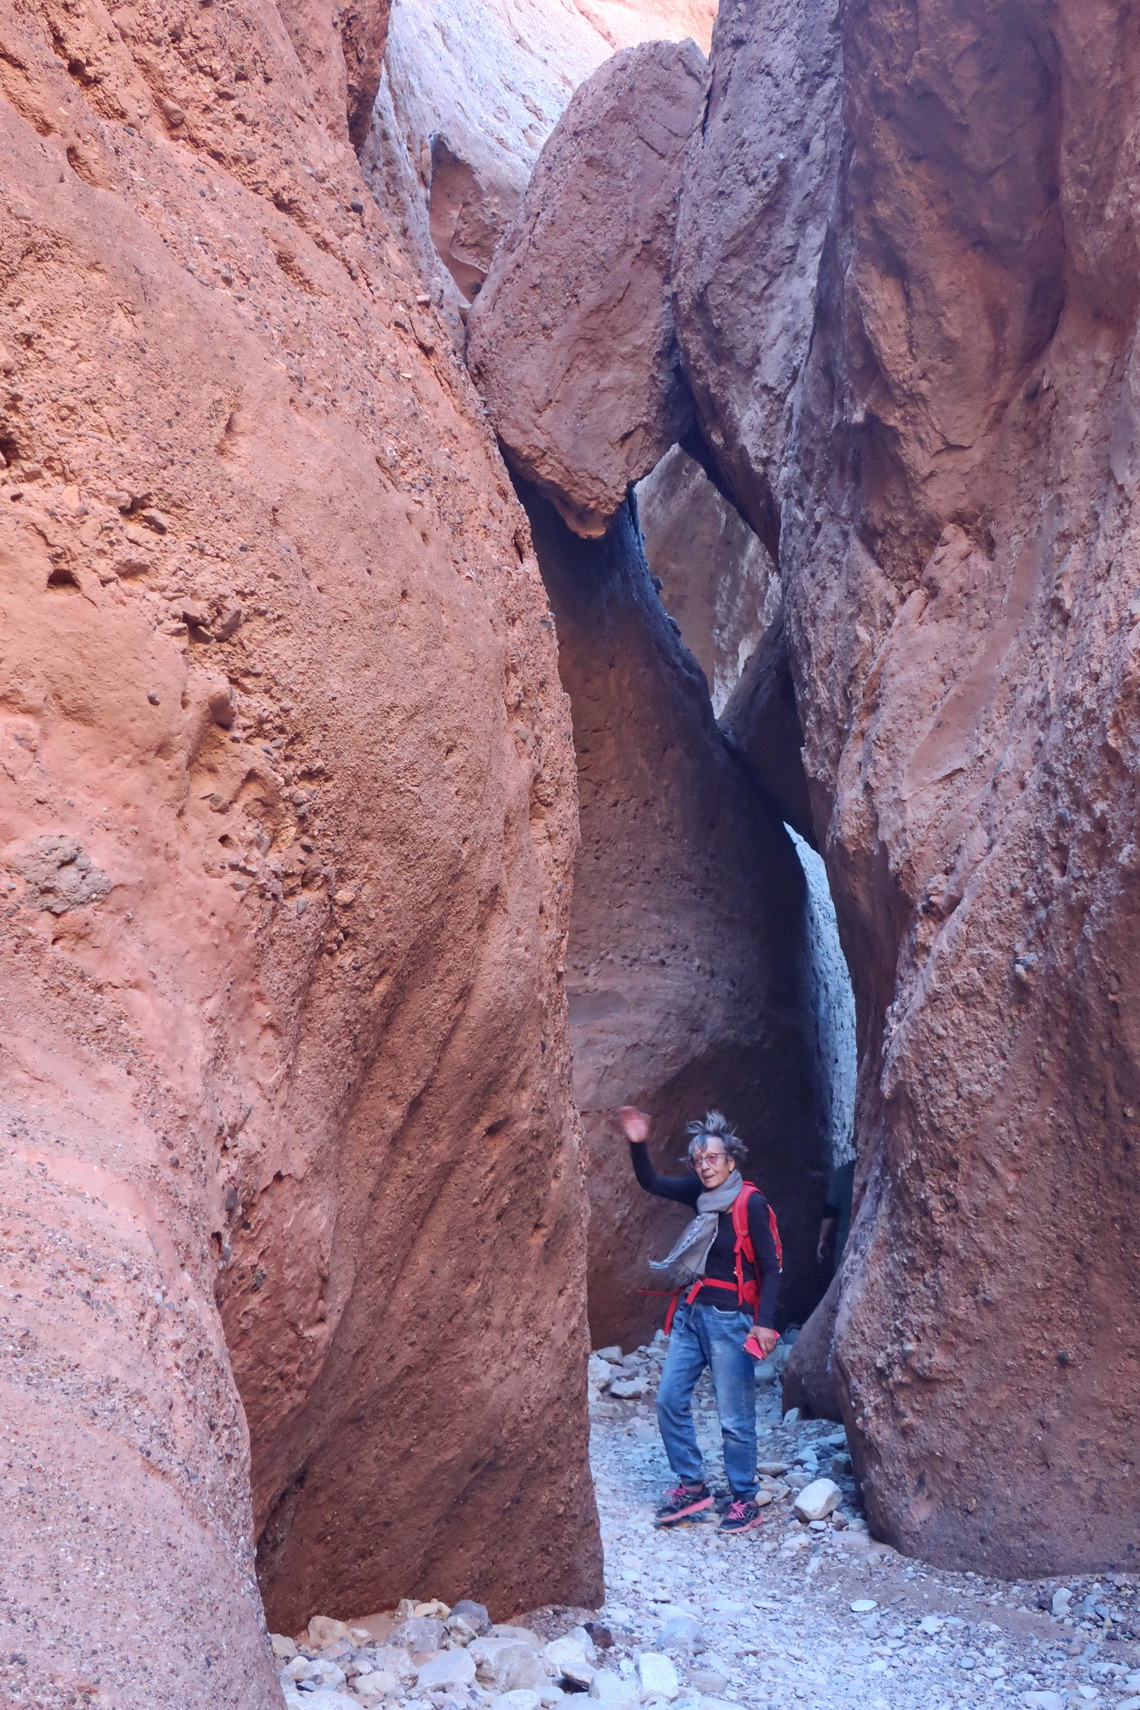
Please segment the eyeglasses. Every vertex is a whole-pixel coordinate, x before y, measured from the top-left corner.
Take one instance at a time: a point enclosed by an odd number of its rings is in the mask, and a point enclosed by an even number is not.
[[[703,1150],[696,1155],[695,1164],[698,1169],[707,1165],[716,1167],[726,1161],[726,1153],[718,1152]]]

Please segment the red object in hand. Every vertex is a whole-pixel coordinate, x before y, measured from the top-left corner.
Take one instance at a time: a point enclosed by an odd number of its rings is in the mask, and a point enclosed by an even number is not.
[[[754,1326],[747,1336],[744,1346],[746,1351],[757,1360],[763,1360],[773,1351],[779,1339],[778,1333],[766,1327]]]

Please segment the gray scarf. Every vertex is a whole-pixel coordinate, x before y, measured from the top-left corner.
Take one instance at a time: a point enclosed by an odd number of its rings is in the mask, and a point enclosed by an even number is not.
[[[658,1271],[676,1269],[676,1282],[682,1287],[704,1274],[709,1252],[717,1234],[719,1214],[731,1207],[743,1187],[743,1181],[738,1169],[734,1168],[727,1180],[719,1187],[711,1191],[702,1191],[697,1200],[697,1214],[683,1231],[670,1253],[661,1261],[649,1261],[651,1269]]]

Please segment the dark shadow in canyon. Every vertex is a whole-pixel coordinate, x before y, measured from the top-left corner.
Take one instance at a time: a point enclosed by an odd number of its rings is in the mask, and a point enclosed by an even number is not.
[[[627,1098],[642,1103],[654,1119],[653,1149],[659,1168],[680,1172],[686,1122],[713,1105],[729,1114],[750,1147],[746,1174],[761,1185],[777,1211],[786,1252],[781,1322],[803,1322],[828,1282],[814,1256],[829,1167],[830,1070],[820,1039],[812,963],[810,889],[781,814],[716,723],[705,678],[659,598],[646,561],[632,498],[605,539],[587,542],[572,533],[542,496],[518,480],[558,628],[561,679],[570,697],[579,772],[581,843],[576,867],[567,976],[576,1094],[588,1141],[590,1205],[590,1320],[594,1345],[643,1341],[661,1321],[664,1304],[646,1260],[667,1250],[680,1219],[678,1211],[638,1191],[611,1111]]]

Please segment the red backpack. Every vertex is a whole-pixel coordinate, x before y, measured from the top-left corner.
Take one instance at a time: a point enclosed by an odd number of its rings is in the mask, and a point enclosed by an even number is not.
[[[755,1184],[745,1182],[730,1210],[735,1236],[735,1283],[702,1277],[696,1279],[685,1296],[685,1304],[691,1304],[703,1286],[735,1290],[741,1310],[747,1309],[754,1314],[760,1298],[760,1289],[756,1274],[756,1258],[748,1226],[747,1204],[751,1195],[760,1191]],[[782,1271],[782,1246],[775,1214],[769,1203],[768,1209],[769,1225],[776,1251],[778,1263]],[[670,1332],[682,1290],[678,1289],[672,1296],[664,1327],[666,1335]],[[753,1274],[746,1280],[744,1275],[744,1260],[749,1261]]]

